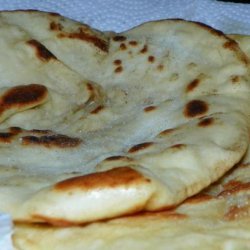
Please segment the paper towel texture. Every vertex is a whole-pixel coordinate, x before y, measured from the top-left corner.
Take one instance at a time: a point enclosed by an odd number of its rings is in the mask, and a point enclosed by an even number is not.
[[[11,250],[12,248],[11,239],[12,225],[10,216],[5,214],[0,214],[0,249],[3,250]]]
[[[231,33],[250,34],[250,4],[242,4],[219,2],[215,0],[193,0],[189,1],[183,0],[125,0],[127,1],[119,0],[70,0],[72,1],[64,0],[59,1],[51,0],[43,0],[39,1],[27,0],[11,0],[13,1],[0,0],[0,9],[4,10],[23,9],[37,9],[47,11],[57,12],[66,16],[86,23],[97,29],[104,30],[123,31],[146,21],[170,18],[180,18],[203,22],[227,33]]]

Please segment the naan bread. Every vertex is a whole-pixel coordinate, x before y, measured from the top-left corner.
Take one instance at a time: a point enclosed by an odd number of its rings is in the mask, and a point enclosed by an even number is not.
[[[16,25],[25,30],[47,47],[55,56],[80,74],[90,80],[99,70],[99,65],[108,51],[109,47],[109,36],[86,25],[69,19],[54,13],[49,13],[33,10],[28,11],[8,11],[0,13],[0,19],[7,23]],[[89,72],[93,72],[90,75]]]
[[[0,152],[2,165],[31,168],[35,168],[34,172],[39,170],[39,167],[46,165],[43,161],[47,158],[50,163],[50,167],[54,167],[62,165],[70,157],[76,161],[78,157],[74,157],[74,148],[82,144],[82,140],[76,137],[72,137],[69,132],[65,135],[60,134],[58,128],[64,124],[69,115],[79,109],[88,108],[90,103],[98,96],[99,100],[99,88],[84,79],[61,62],[39,42],[31,37],[25,32],[16,26],[0,23],[0,30],[2,35],[0,39],[0,53],[2,60],[0,67],[1,76],[0,93],[1,112],[0,113],[1,129],[0,138],[1,148]],[[33,146],[42,144],[47,156],[42,156],[39,147]],[[53,155],[50,153],[53,149]]]
[[[70,90],[71,80],[64,79],[66,83],[54,85],[44,84],[49,90],[42,100],[37,102],[38,107],[25,106],[26,110],[15,114],[12,107],[7,105],[7,114],[2,123],[1,163],[0,210],[11,213],[15,221],[48,223],[56,225],[67,225],[84,223],[144,211],[155,211],[175,206],[215,181],[242,159],[247,149],[249,142],[249,86],[247,79],[249,72],[248,59],[235,42],[212,28],[197,23],[175,20],[148,23],[121,34],[102,34],[83,25],[73,23],[57,16],[56,27],[63,27],[61,36],[57,33],[52,36],[51,26],[54,19],[45,25],[43,20],[36,28],[42,34],[40,38],[33,30],[31,25],[37,22],[33,16],[34,22],[28,22],[26,12],[16,13],[6,12],[1,15],[3,30],[1,39],[6,46],[1,48],[0,54],[10,55],[17,68],[14,77],[16,86],[22,78],[29,77],[30,67],[36,68],[33,77],[39,79],[40,74],[46,79],[62,80],[50,67],[46,67],[47,61],[37,59],[41,50],[36,47],[47,47],[57,56],[63,48],[69,47],[63,39],[81,42],[80,54],[91,53],[95,58],[84,71],[85,78],[70,70],[83,83]],[[38,64],[33,63],[26,69],[27,58],[23,44],[30,49]],[[60,43],[58,51],[53,51],[45,41],[47,38],[56,43]],[[13,41],[22,44],[20,53],[8,45]],[[106,45],[105,51],[96,45],[96,39],[102,39]],[[12,81],[10,72],[6,77],[8,83],[2,87],[11,87]],[[10,27],[19,32],[3,32]],[[72,31],[73,26],[78,29],[80,35],[76,35],[76,30]],[[4,65],[10,64],[7,55]],[[66,53],[65,57],[71,57],[75,54]],[[61,58],[71,68],[71,63]],[[7,92],[3,92],[3,100]],[[49,18],[56,17],[50,14]]]
[[[187,200],[177,208],[167,211],[151,213],[143,213],[138,215],[102,222],[98,222],[83,226],[79,226],[60,228],[36,224],[31,225],[19,224],[16,225],[13,239],[16,249],[35,250],[53,250],[58,249],[62,250],[67,249],[77,250],[84,249],[106,250],[119,249],[154,249],[158,250],[163,249],[176,250],[203,249],[205,250],[250,249],[250,164],[248,164],[239,165],[217,183],[200,194]]]

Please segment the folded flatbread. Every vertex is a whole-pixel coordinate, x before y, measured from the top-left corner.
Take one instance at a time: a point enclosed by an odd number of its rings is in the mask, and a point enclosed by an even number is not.
[[[13,239],[17,249],[34,250],[40,250],[44,249],[51,250],[58,249],[62,250],[67,249],[77,250],[84,249],[102,249],[107,250],[122,249],[133,249],[180,250],[203,249],[207,250],[222,249],[250,249],[250,164],[244,164],[237,167],[217,183],[212,186],[198,195],[187,200],[181,205],[175,209],[160,212],[150,213],[143,213],[133,216],[115,219],[109,221],[92,223],[85,226],[78,226],[62,228],[36,224],[31,225],[25,224],[16,225]]]
[[[156,211],[176,206],[189,197],[197,193],[217,180],[241,160],[246,152],[249,142],[249,65],[248,58],[239,48],[237,43],[220,32],[202,24],[180,20],[170,20],[147,23],[121,34],[103,33],[57,15],[34,12],[2,12],[0,16],[0,56],[3,60],[0,65],[1,77],[1,103],[0,164],[0,210],[11,214],[15,222],[46,223],[60,226],[81,224],[144,211]]]

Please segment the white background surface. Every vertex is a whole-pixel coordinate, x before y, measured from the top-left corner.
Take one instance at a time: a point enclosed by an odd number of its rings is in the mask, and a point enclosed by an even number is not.
[[[156,20],[170,18],[180,18],[202,22],[228,33],[250,34],[250,4],[241,4],[218,2],[215,0],[128,0],[41,0],[0,0],[0,10],[29,9],[35,9],[53,12],[57,12],[63,15],[86,23],[97,29],[104,30],[123,31],[149,20]],[[11,249],[10,237],[11,231],[11,227],[10,218],[0,214],[0,250],[7,250]]]
[[[233,33],[250,34],[250,4],[242,4],[219,2],[215,0],[60,0],[0,0],[0,9],[4,10],[23,9],[36,9],[55,12],[59,12],[61,14],[84,22],[98,29],[105,30],[122,31],[146,21],[168,18],[181,18],[203,22],[227,33]]]
[[[12,226],[10,216],[9,216],[5,214],[0,214],[0,249],[3,250],[11,250],[12,248],[11,240]]]

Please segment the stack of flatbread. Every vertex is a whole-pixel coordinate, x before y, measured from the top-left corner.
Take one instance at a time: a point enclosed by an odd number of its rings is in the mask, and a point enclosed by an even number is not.
[[[234,36],[230,38],[206,25],[182,20],[168,20],[146,23],[124,33],[101,32],[56,14],[33,11],[0,12],[0,103],[0,211],[10,213],[15,224],[13,242],[17,250],[96,249],[250,249],[250,150],[248,153],[250,121],[250,96],[249,67],[250,41],[248,37]]]

